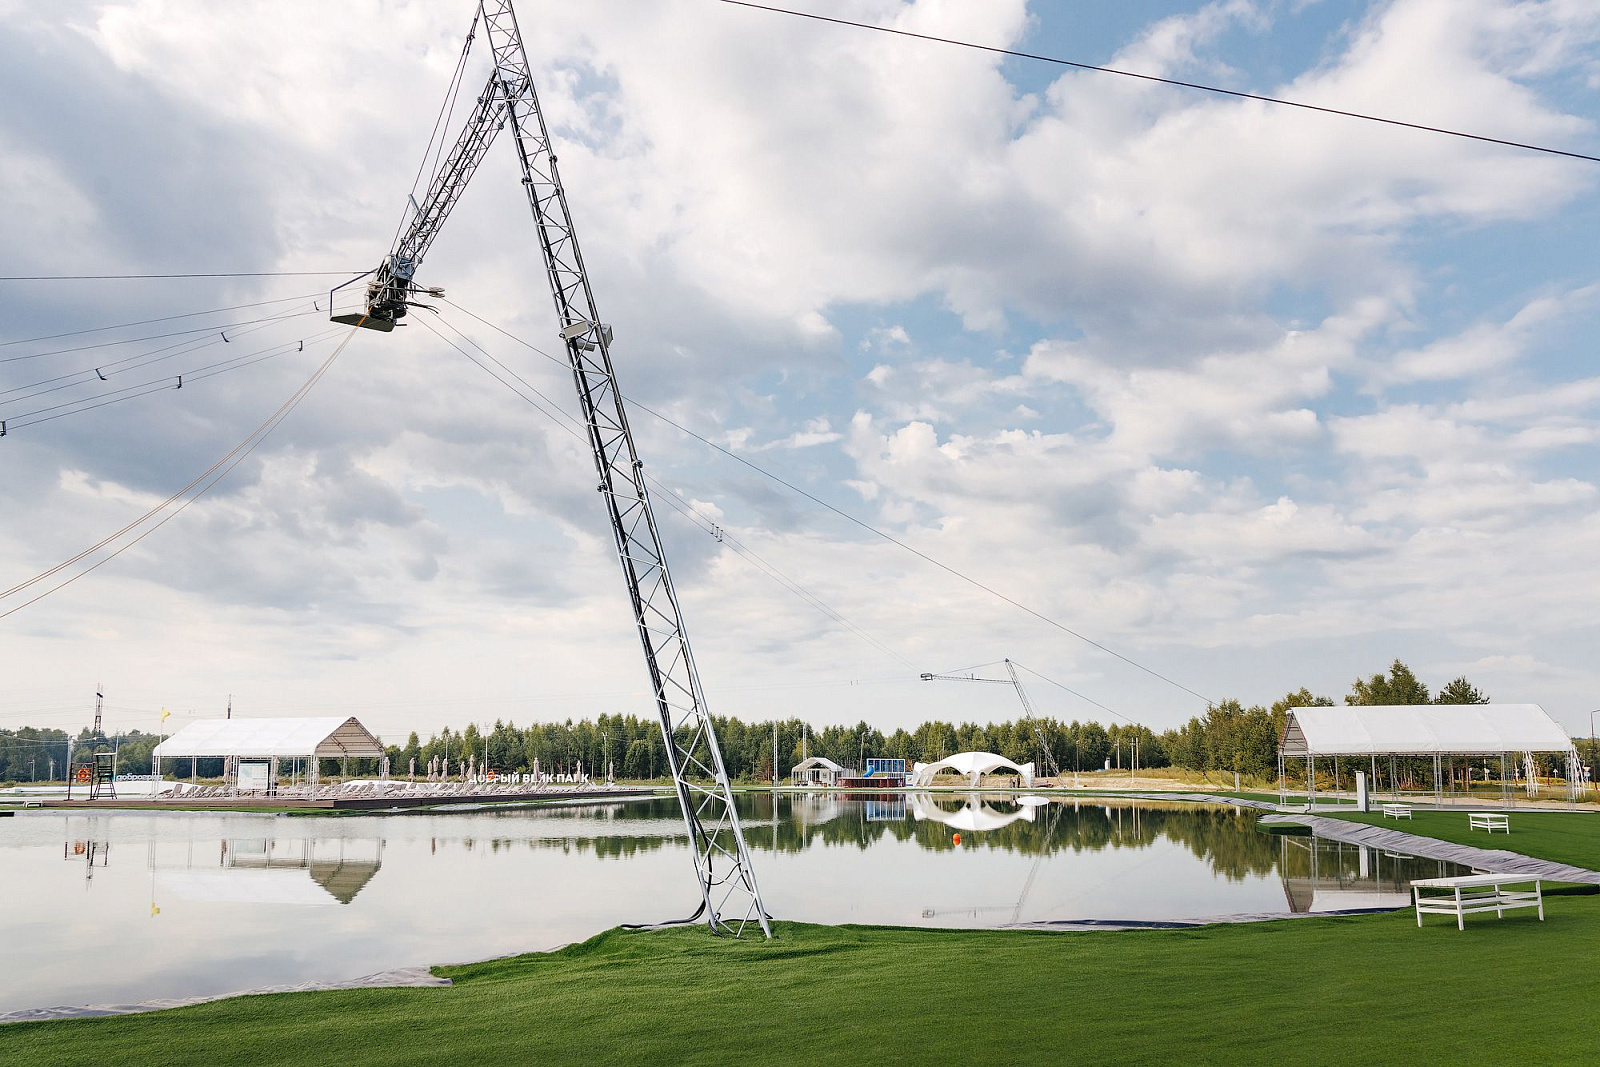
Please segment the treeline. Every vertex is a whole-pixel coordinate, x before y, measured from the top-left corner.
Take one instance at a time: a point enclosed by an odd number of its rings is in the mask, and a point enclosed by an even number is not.
[[[17,730],[0,730],[0,781],[42,781],[51,779],[52,767],[57,777],[64,773],[67,761],[68,734],[62,730],[25,727]]]
[[[1182,726],[1158,734],[1143,726],[1045,719],[982,724],[933,721],[887,733],[866,723],[817,729],[797,719],[749,724],[737,718],[717,718],[717,731],[730,777],[763,782],[784,775],[806,755],[824,756],[848,768],[860,768],[865,757],[879,756],[929,762],[963,751],[992,751],[1021,764],[1032,760],[1042,775],[1047,769],[1046,749],[1062,773],[1128,767],[1136,746],[1138,768],[1174,767],[1199,772],[1234,772],[1253,777],[1275,777],[1277,748],[1290,708],[1335,705],[1333,700],[1301,688],[1268,705],[1245,706],[1237,699],[1225,700]],[[424,742],[414,732],[403,746],[390,746],[391,774],[426,773],[431,761],[446,761],[452,776],[465,764],[513,772],[532,771],[536,759],[542,772],[605,774],[608,762],[618,778],[649,779],[665,775],[666,765],[657,721],[630,715],[601,716],[597,719],[517,727],[500,721],[489,729],[444,730]],[[1486,703],[1488,698],[1463,677],[1448,682],[1436,696],[1398,659],[1387,672],[1356,679],[1344,702],[1349,705]]]
[[[1336,702],[1302,687],[1267,706],[1256,705],[1246,708],[1237,699],[1226,700],[1177,729],[1165,732],[1162,737],[1171,765],[1202,772],[1233,772],[1260,778],[1275,778],[1277,747],[1291,709],[1299,707],[1332,707]],[[1343,702],[1350,706],[1488,703],[1490,699],[1462,676],[1450,681],[1433,697],[1428,689],[1402,661],[1395,659],[1388,672],[1356,679]]]
[[[859,769],[867,756],[931,761],[967,750],[993,751],[1019,763],[1039,762],[1046,744],[1062,770],[1101,768],[1107,759],[1125,768],[1137,736],[1141,766],[1165,765],[1159,736],[1145,727],[1042,720],[1043,746],[1029,722],[973,723],[926,722],[912,731],[898,729],[888,734],[862,721],[852,726],[813,727],[797,719],[749,724],[737,718],[715,718],[718,738],[730,777],[756,781],[771,780],[775,765],[780,778],[805,756],[824,756],[846,767]],[[403,746],[390,747],[391,775],[405,776],[414,765],[418,776],[447,759],[449,772],[456,775],[464,764],[518,773],[532,770],[536,759],[541,772],[604,774],[609,763],[618,778],[649,779],[668,773],[657,720],[628,715],[601,715],[599,720],[515,726],[499,721],[490,729],[444,730],[424,742],[413,732]]]
[[[1245,706],[1237,699],[1226,700],[1178,728],[1156,733],[1144,726],[1046,719],[982,724],[933,721],[887,733],[864,722],[816,728],[797,719],[750,723],[732,717],[715,720],[729,776],[751,782],[783,778],[805,755],[824,756],[847,768],[861,768],[863,758],[877,756],[931,762],[961,751],[993,751],[1018,763],[1034,762],[1042,775],[1052,761],[1064,773],[1128,767],[1136,748],[1138,768],[1174,767],[1191,771],[1275,778],[1277,746],[1289,711],[1295,707],[1335,705],[1333,700],[1302,688],[1266,705]],[[387,746],[392,776],[425,775],[431,763],[456,777],[467,767],[517,773],[529,772],[584,773],[601,779],[610,765],[618,779],[655,779],[668,773],[657,720],[630,715],[601,715],[598,719],[518,726],[498,721],[490,728],[444,729],[423,741],[414,731],[403,745]],[[1449,682],[1435,695],[1398,659],[1387,672],[1356,679],[1344,700],[1349,705],[1484,703],[1489,699],[1463,677]],[[0,781],[43,780],[53,758],[58,779],[65,774],[67,735],[61,730],[0,731]],[[157,736],[136,731],[107,739],[118,749],[121,773],[147,773]],[[196,767],[201,778],[221,775],[222,760],[201,759]],[[352,760],[346,769],[357,776],[377,773],[376,760]],[[165,770],[186,777],[191,770],[188,760],[174,760]],[[326,776],[340,773],[339,761],[325,760],[320,771]]]
[[[0,729],[0,782],[63,781],[68,773],[69,751],[80,762],[87,758],[93,747],[92,732],[86,728],[69,741],[69,734],[62,730],[26,727],[16,730]],[[127,733],[108,735],[104,743],[117,751],[119,774],[150,774],[151,751],[160,740],[159,736],[135,730]],[[200,771],[204,774],[208,763],[214,764],[219,775],[221,761],[201,761]]]

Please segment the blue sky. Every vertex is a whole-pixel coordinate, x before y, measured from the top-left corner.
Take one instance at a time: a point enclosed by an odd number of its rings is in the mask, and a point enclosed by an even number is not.
[[[1600,701],[1594,665],[1600,379],[1595,378],[1597,166],[690,1],[605,0],[522,17],[600,303],[616,324],[618,370],[627,393],[862,519],[1205,695],[1265,702],[1300,684],[1334,696],[1399,655],[1435,687],[1463,673],[1500,700],[1539,701],[1577,731]],[[168,705],[184,716],[214,711],[231,691],[246,714],[346,708],[386,732],[649,708],[587,456],[572,439],[421,328],[358,340],[285,427],[204,500],[105,568],[6,620],[0,723],[73,719],[99,679],[130,726]],[[0,192],[19,209],[0,241],[4,275],[88,271],[364,269],[381,257],[458,50],[471,5],[211,6],[130,2],[40,9],[2,1]],[[640,414],[634,423],[650,470],[702,516],[702,526],[660,509],[714,711],[895,725],[1011,715],[1005,696],[918,684],[915,673],[1011,657],[1161,730],[1205,704],[1030,618]],[[1055,4],[817,0],[816,12],[1596,153],[1600,12],[1563,0]],[[18,432],[0,442],[0,556],[20,581],[117,528],[207,467],[300,384],[324,346]],[[465,308],[543,346],[554,330],[509,149],[496,145],[422,272]],[[1,341],[280,297],[306,316],[261,327],[262,346],[319,333],[314,278],[0,289]],[[448,307],[443,315],[572,412],[565,373]],[[876,641],[815,610],[701,527],[715,522]],[[0,391],[89,365],[87,352],[0,364]],[[1062,718],[1104,716],[1056,690],[1039,703]],[[226,358],[216,341],[162,367]]]

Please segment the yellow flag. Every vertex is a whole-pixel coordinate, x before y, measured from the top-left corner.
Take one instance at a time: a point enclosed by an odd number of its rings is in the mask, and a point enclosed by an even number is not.
[[[152,902],[150,909],[150,917],[156,917],[161,913],[161,909]]]
[[[163,707],[161,711],[160,721],[164,723],[167,718],[170,717],[170,711]]]

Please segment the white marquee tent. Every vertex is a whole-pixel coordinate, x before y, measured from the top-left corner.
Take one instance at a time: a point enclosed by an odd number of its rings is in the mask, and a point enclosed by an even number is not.
[[[382,743],[355,718],[315,717],[311,718],[253,718],[200,720],[189,724],[156,747],[155,754],[161,758],[212,757],[234,756],[251,758],[290,757],[311,758],[377,758],[384,754]]]
[[[1430,705],[1303,707],[1290,710],[1279,746],[1280,793],[1284,791],[1285,766],[1290,760],[1305,760],[1309,789],[1315,791],[1315,760],[1347,758],[1360,767],[1362,757],[1369,759],[1374,782],[1378,777],[1378,756],[1392,763],[1395,758],[1430,757],[1434,764],[1435,792],[1439,793],[1442,761],[1451,757],[1495,757],[1502,762],[1501,782],[1505,782],[1504,757],[1520,755],[1530,790],[1537,786],[1534,753],[1561,753],[1567,757],[1569,786],[1576,790],[1584,772],[1568,733],[1537,704],[1472,704],[1464,705]]]
[[[1510,752],[1564,752],[1573,746],[1569,735],[1537,704],[1478,704],[1474,705],[1430,705],[1310,707],[1291,709],[1281,746],[1285,757],[1352,755],[1499,755]]]
[[[279,760],[306,760],[314,782],[319,758],[380,758],[385,754],[381,741],[355,718],[312,717],[308,718],[252,718],[200,720],[189,724],[153,749],[153,769],[158,776],[162,760],[173,758],[227,758],[234,785],[239,760],[268,762],[267,788],[272,788],[276,781]]]

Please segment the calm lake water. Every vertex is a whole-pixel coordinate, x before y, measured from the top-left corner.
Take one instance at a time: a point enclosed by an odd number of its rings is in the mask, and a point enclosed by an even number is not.
[[[396,967],[464,961],[559,946],[621,924],[688,916],[698,903],[675,800],[603,806],[425,815],[294,818],[246,814],[25,812],[0,823],[0,1012],[60,1005],[104,1004],[235,991],[271,985],[349,979]],[[1327,842],[1258,834],[1251,814],[1192,806],[993,797],[869,800],[759,795],[741,797],[741,811],[768,909],[779,919],[952,927],[1080,920],[1186,920],[1238,914],[1406,906],[1410,878],[1462,873],[1453,866]]]

